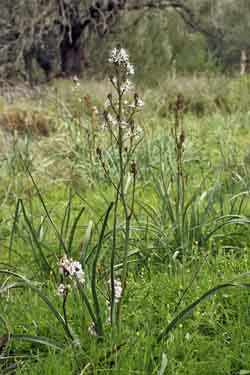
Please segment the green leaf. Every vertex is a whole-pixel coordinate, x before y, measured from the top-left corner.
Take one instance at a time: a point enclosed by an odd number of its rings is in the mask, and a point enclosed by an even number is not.
[[[63,327],[68,337],[69,336],[70,337],[68,332],[68,328],[63,317],[57,309],[44,293],[30,281],[23,276],[11,271],[5,270],[0,270],[0,274],[3,274],[13,276],[19,279],[20,279],[20,281],[12,284],[6,286],[2,288],[2,291],[9,289],[17,288],[22,287],[28,287],[38,295],[48,307],[51,312]],[[0,291],[1,293],[1,288]]]
[[[85,207],[82,207],[80,211],[75,219],[70,232],[68,244],[68,254],[70,255],[71,253],[72,245],[74,238],[78,223],[85,209]]]
[[[60,233],[61,238],[66,238],[67,236],[71,214],[72,208],[72,203],[73,195],[71,187],[69,190],[69,196],[67,204],[65,208],[64,214],[62,219]]]
[[[27,225],[29,229],[30,233],[38,251],[39,258],[38,262],[40,260],[42,270],[46,273],[47,273],[52,270],[43,251],[37,236],[35,229],[34,229],[32,224],[28,217],[27,213],[26,212],[25,207],[22,200],[20,199],[19,201],[24,218]],[[37,258],[36,254],[35,253],[34,256],[36,260]],[[33,247],[33,251],[34,253],[34,249]]]
[[[43,198],[41,193],[30,171],[28,167],[26,165],[25,167],[27,172],[30,177],[34,187],[36,191],[40,201],[42,205],[50,223],[57,237],[60,244],[64,250],[67,255],[67,249],[61,235],[60,234],[50,215]]]
[[[101,231],[99,238],[95,256],[92,267],[92,276],[91,285],[93,300],[97,323],[96,329],[99,336],[102,336],[102,324],[99,303],[96,288],[96,284],[97,264],[98,260],[101,250],[103,242],[104,237],[109,215],[113,207],[113,203],[112,201],[108,208],[106,213]]]
[[[20,206],[20,199],[18,199],[15,210],[14,220],[13,223],[11,233],[9,247],[9,263],[11,264],[12,249],[14,240],[14,234],[15,234],[18,221]]]
[[[33,343],[40,344],[52,347],[56,349],[62,350],[64,349],[64,345],[63,344],[56,341],[47,337],[41,336],[33,336],[17,334],[11,334],[10,338],[13,339],[15,339],[23,341],[29,341]]]

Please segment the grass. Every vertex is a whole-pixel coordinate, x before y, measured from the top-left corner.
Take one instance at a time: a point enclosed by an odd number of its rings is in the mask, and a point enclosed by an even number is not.
[[[144,93],[145,110],[138,114],[136,121],[144,130],[144,138],[138,148],[136,156],[138,170],[134,212],[130,230],[128,260],[129,271],[121,311],[120,330],[116,331],[107,322],[108,314],[106,300],[109,293],[110,258],[113,241],[113,210],[107,218],[107,210],[116,195],[95,154],[93,142],[104,151],[108,141],[105,135],[96,130],[99,120],[90,109],[96,106],[100,111],[105,97],[107,83],[82,82],[76,90],[73,83],[68,81],[57,82],[35,94],[28,93],[27,112],[32,113],[35,108],[49,114],[48,126],[55,127],[46,138],[36,132],[9,136],[9,144],[1,153],[0,187],[0,373],[32,374],[110,374],[237,375],[250,374],[249,357],[249,236],[249,193],[248,80],[210,77],[211,89],[207,85],[207,77],[189,79],[182,77],[170,84],[169,80],[154,89],[140,88],[139,93]],[[84,296],[75,279],[69,280],[71,290],[66,302],[67,319],[74,336],[72,342],[64,326],[63,313],[62,297],[57,295],[58,284],[62,281],[58,269],[58,260],[66,250],[74,260],[81,260],[85,274]],[[183,205],[179,201],[177,191],[180,186],[176,161],[176,143],[171,135],[175,120],[171,104],[181,87],[188,106],[183,118],[185,139],[182,156],[181,174],[184,180]],[[116,234],[115,275],[120,276],[123,267],[124,221],[122,206],[118,205]],[[88,333],[92,318],[86,303],[86,299],[103,326],[104,337],[100,340]],[[117,154],[110,149],[104,160],[112,178],[117,179]],[[191,305],[213,288],[228,282],[234,285],[219,290],[196,306]],[[183,320],[179,319],[167,335],[158,340],[166,326],[188,308]],[[14,116],[15,122],[19,121],[20,99],[19,95],[9,109]],[[230,109],[217,105],[215,99],[220,94]],[[196,111],[197,103],[202,103],[202,113]],[[1,345],[5,333],[8,337],[7,343]],[[88,95],[88,100],[78,101]],[[1,110],[6,112],[6,103]]]

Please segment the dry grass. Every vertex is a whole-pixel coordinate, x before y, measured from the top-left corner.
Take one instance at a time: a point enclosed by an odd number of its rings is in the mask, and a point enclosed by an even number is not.
[[[11,107],[6,109],[1,113],[0,118],[0,126],[6,131],[12,134],[16,133],[20,135],[28,134],[34,136],[48,136],[53,127],[51,119],[47,114],[35,109],[24,109],[17,107]]]
[[[208,115],[217,111],[220,111],[224,113],[233,113],[237,110],[248,111],[249,92],[250,82],[248,76],[242,77],[228,77],[220,75],[195,74],[191,76],[181,76],[175,77],[167,76],[165,80],[159,83],[157,90],[146,89],[146,101],[148,99],[150,104],[160,117],[166,117],[171,109],[177,95],[181,93],[184,96],[186,105],[186,110],[198,116]]]
[[[46,85],[42,85],[32,90],[25,86],[15,87],[14,91],[8,94],[12,99],[12,103],[7,103],[6,97],[0,95],[0,132],[2,133],[0,141],[0,154],[7,154],[8,150],[12,151],[14,139],[18,136],[21,144],[25,135],[30,135],[29,153],[35,156],[32,158],[35,169],[46,175],[48,179],[54,175],[67,181],[72,179],[73,164],[81,146],[86,152],[87,138],[87,133],[92,121],[85,98],[90,98],[91,105],[97,106],[101,113],[107,95],[112,89],[107,81],[85,81],[81,80],[77,86],[71,79],[57,79]],[[248,81],[236,79],[229,79],[223,76],[215,77],[193,75],[192,77],[179,76],[175,77],[166,77],[166,81],[159,83],[158,89],[139,88],[139,93],[146,102],[145,111],[137,116],[138,124],[144,129],[146,138],[151,139],[154,132],[168,125],[168,117],[171,113],[170,109],[171,104],[176,98],[176,93],[182,93],[188,105],[188,110],[198,116],[207,115],[219,111],[224,117],[225,109],[220,108],[216,100],[224,100],[231,110],[239,103],[243,103],[242,95],[246,104],[249,98],[247,94],[249,87]],[[80,140],[76,132],[79,125],[81,129]]]

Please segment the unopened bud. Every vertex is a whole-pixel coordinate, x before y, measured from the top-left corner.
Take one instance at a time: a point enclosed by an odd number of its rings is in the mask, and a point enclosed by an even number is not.
[[[179,137],[179,141],[181,145],[185,142],[185,134],[183,129]]]
[[[102,156],[102,151],[100,147],[97,147],[96,149],[96,153],[99,158],[103,157]]]
[[[177,112],[181,112],[184,111],[185,103],[184,104],[184,99],[183,95],[179,94],[178,94],[176,102],[176,110]]]
[[[108,122],[108,111],[104,110],[103,112],[103,116],[105,121]]]
[[[132,160],[130,168],[131,172],[132,175],[135,176],[137,175],[137,166],[136,161]]]
[[[135,105],[136,107],[138,102],[139,96],[137,93],[134,93],[134,99]]]

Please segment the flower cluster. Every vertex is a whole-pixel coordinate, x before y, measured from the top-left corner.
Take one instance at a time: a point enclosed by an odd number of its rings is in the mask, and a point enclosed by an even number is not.
[[[139,135],[143,129],[135,127],[134,118],[135,113],[139,111],[143,108],[144,104],[143,100],[135,93],[132,100],[124,99],[122,103],[121,116],[118,116],[115,99],[112,94],[109,94],[107,99],[104,105],[104,110],[103,115],[104,121],[101,126],[101,130],[108,130],[115,134],[120,128],[125,129],[124,134],[125,138],[130,138]],[[123,95],[126,91],[131,89],[130,82],[129,85],[127,79],[124,84],[123,82],[120,87],[121,88],[121,92]]]
[[[115,278],[114,283],[114,293],[115,303],[118,303],[122,296],[122,285],[120,280],[116,280]],[[111,287],[111,280],[109,280],[109,284]]]
[[[122,94],[125,94],[130,91],[134,88],[133,83],[128,79],[126,79],[121,85],[121,90]]]
[[[117,303],[118,303],[122,296],[123,289],[122,288],[122,284],[120,280],[116,279],[114,279],[114,302]],[[108,286],[110,291],[111,291],[111,281],[109,278],[108,282]],[[107,302],[108,306],[110,303],[108,300]]]
[[[61,257],[59,263],[59,271],[65,276],[75,277],[79,282],[79,283],[84,284],[85,280],[85,275],[83,269],[82,271],[82,266],[80,262],[76,261],[71,258],[69,258],[65,255]]]
[[[69,286],[67,285],[66,287],[65,285],[61,283],[58,287],[57,290],[58,295],[64,297],[64,298],[67,297],[69,290]]]
[[[129,61],[129,56],[127,52],[124,48],[118,47],[116,47],[111,51],[110,56],[108,60],[110,64],[119,65],[117,66],[123,67],[126,71],[128,75],[133,75],[134,73],[134,67]]]
[[[117,279],[115,279],[114,282],[114,302],[117,304],[121,298],[122,296],[123,291],[121,281]],[[108,310],[109,317],[108,318],[108,323],[112,322],[111,321],[110,313],[111,311],[111,305],[110,300],[107,300],[106,302]],[[109,280],[108,283],[109,288],[111,291],[111,280]]]

